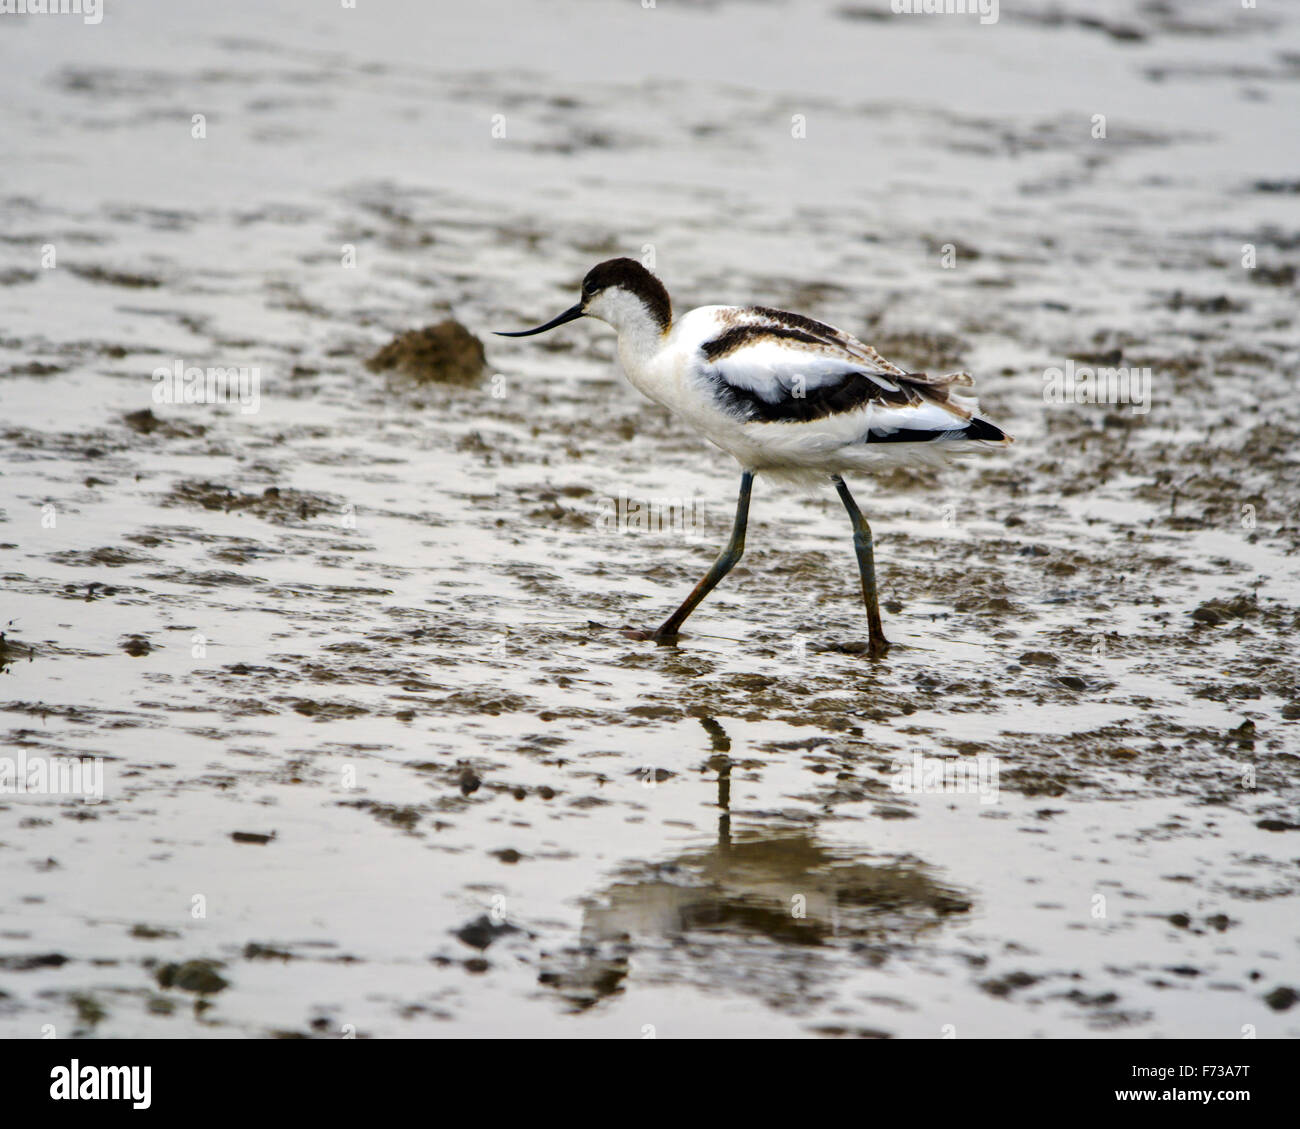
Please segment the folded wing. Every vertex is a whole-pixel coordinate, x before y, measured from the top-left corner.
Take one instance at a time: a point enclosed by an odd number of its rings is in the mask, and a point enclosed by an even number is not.
[[[935,439],[1004,440],[1004,434],[991,424],[973,417],[978,401],[956,390],[974,383],[966,372],[934,377],[921,373],[906,373],[880,356],[872,347],[832,327],[795,314],[760,307],[718,308],[711,310],[716,330],[701,344],[698,371],[721,409],[748,423],[801,423],[862,413],[864,442],[928,441]]]

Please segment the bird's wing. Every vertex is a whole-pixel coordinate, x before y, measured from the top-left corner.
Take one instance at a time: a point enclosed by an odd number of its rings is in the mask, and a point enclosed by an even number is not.
[[[701,342],[698,370],[722,408],[750,422],[801,422],[872,408],[872,427],[938,432],[963,428],[972,416],[970,399],[950,393],[950,387],[973,383],[964,372],[940,377],[905,372],[884,359],[870,346],[834,328],[796,314],[759,307],[712,310],[713,333]]]

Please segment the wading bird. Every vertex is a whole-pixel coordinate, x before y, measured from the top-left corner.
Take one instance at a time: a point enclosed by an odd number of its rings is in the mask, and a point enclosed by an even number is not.
[[[738,561],[743,553],[752,483],[756,474],[805,485],[831,479],[851,519],[869,630],[868,655],[878,659],[888,651],[879,612],[871,530],[841,475],[895,464],[932,464],[947,456],[1012,442],[1000,428],[976,415],[978,400],[956,390],[974,383],[966,372],[939,376],[905,372],[886,361],[872,347],[839,330],[800,315],[763,307],[703,306],[674,319],[668,292],[656,277],[633,259],[615,258],[594,266],[583,279],[580,302],[541,327],[498,335],[521,337],[542,333],[587,315],[607,323],[617,332],[619,357],[631,384],[739,460],[742,474],[732,537],[713,566],[677,610],[654,631],[630,633],[633,637],[671,643],[687,617]]]

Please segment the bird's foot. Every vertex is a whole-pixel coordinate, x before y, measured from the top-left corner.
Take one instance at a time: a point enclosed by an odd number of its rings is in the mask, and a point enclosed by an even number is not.
[[[671,643],[677,640],[677,632],[664,633],[662,628],[652,630],[624,628],[621,633],[624,637],[637,641],[653,641],[657,643]]]
[[[890,642],[882,635],[871,635],[867,647],[867,654],[870,659],[877,660],[885,658],[890,647]]]

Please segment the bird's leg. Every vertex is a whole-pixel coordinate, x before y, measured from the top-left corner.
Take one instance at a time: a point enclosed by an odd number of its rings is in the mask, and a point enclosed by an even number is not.
[[[734,524],[729,542],[708,572],[678,609],[656,630],[648,636],[658,642],[670,641],[675,638],[681,625],[703,599],[737,563],[743,554],[753,473],[747,470],[742,475]]]
[[[833,475],[832,480],[851,519],[854,531],[854,545],[859,567],[864,602],[868,617],[869,634],[868,653],[871,658],[882,658],[890,646],[883,633],[877,597],[872,534],[868,523],[856,504],[846,484],[839,475]]]

